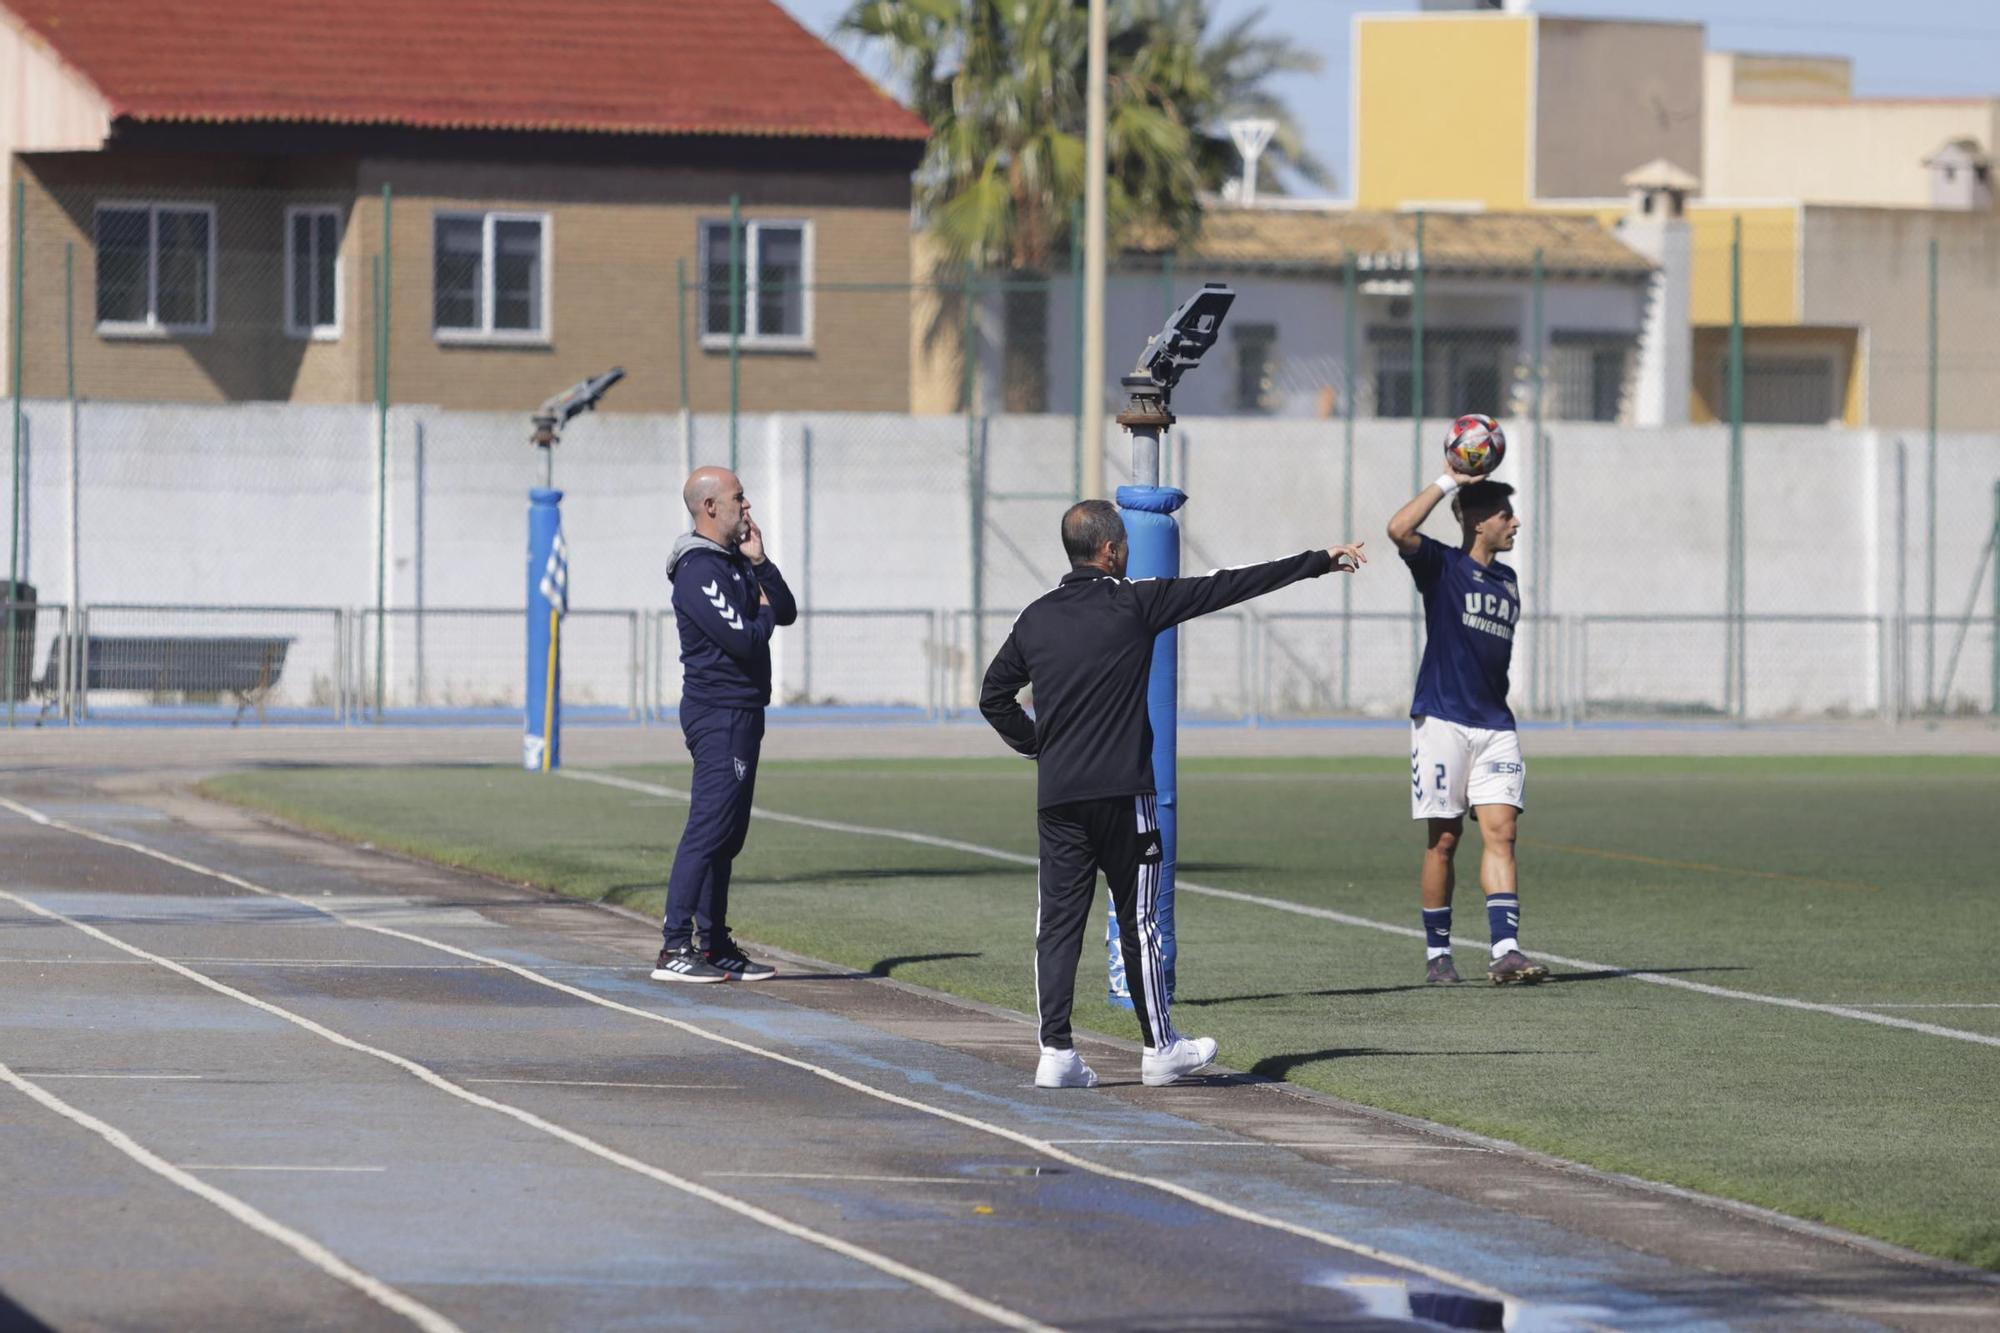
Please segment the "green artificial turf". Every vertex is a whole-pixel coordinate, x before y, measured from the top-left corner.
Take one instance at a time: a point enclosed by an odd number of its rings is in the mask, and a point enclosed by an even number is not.
[[[1220,1039],[1225,1063],[1610,1168],[1748,1201],[1986,1267],[2000,1268],[2000,1048],[1575,970],[1542,988],[1424,988],[1420,940],[1188,893],[1179,902],[1178,1026]],[[1521,849],[1524,947],[1732,989],[1847,1006],[2000,1004],[1993,972],[1993,811],[2000,806],[2000,763],[1981,759],[1535,759]],[[1016,1009],[1030,1010],[1034,871],[970,853],[760,820],[735,870],[731,918],[743,937]],[[261,770],[212,780],[210,793],[351,838],[656,913],[685,806],[673,800],[501,768]],[[1377,760],[1192,760],[1181,766],[1181,879],[1415,927],[1420,828],[1407,819],[1406,766]],[[797,815],[940,835],[1023,854],[1035,851],[1032,767],[1006,760],[767,763],[759,773],[759,806]],[[1488,933],[1476,886],[1477,836],[1467,833],[1456,927],[1460,971],[1480,974]],[[1079,979],[1079,1025],[1133,1037],[1132,1018],[1104,1003],[1102,949],[1087,948]],[[2000,1008],[1880,1008],[1882,1014],[2000,1036]],[[621,770],[624,776],[683,787],[686,769]]]

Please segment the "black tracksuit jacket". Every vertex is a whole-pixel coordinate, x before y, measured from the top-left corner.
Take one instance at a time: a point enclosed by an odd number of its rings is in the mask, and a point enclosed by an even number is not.
[[[1154,640],[1161,630],[1330,571],[1333,562],[1323,549],[1266,563],[1222,570],[1198,577],[1128,581],[1087,566],[1073,569],[1057,586],[1023,611],[986,673],[981,696],[981,712],[1014,750],[1038,760],[1038,807],[1155,792],[1147,692]],[[1035,714],[1031,719],[1015,697],[1023,687],[1032,687]]]

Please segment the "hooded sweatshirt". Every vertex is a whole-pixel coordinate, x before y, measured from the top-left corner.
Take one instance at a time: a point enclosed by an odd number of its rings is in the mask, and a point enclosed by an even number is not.
[[[757,566],[738,552],[690,531],[676,539],[665,570],[671,583],[684,672],[682,696],[687,702],[724,707],[764,707],[771,698],[770,636],[776,626],[792,625],[798,616],[795,598],[771,560]],[[760,604],[760,597],[768,596],[769,605]]]

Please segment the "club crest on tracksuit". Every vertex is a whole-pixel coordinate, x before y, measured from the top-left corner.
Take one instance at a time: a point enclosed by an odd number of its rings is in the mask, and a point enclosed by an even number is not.
[[[740,783],[747,777],[748,766],[743,758],[733,758],[733,764],[736,777]]]

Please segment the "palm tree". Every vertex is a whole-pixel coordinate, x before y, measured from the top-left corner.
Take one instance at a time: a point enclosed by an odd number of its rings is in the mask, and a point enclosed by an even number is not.
[[[913,106],[931,125],[933,137],[916,177],[916,205],[942,257],[938,278],[949,283],[966,267],[1005,274],[1003,400],[1006,410],[1042,410],[1046,404],[1046,274],[1070,246],[1072,220],[1083,196],[1087,11],[1078,0],[854,0],[838,30],[883,44]],[[1198,224],[1200,190],[1214,188],[1232,173],[1233,152],[1219,118],[1277,105],[1259,86],[1272,73],[1310,67],[1312,59],[1255,32],[1256,14],[1206,43],[1206,0],[1111,0],[1107,98],[1109,227],[1114,236],[1137,227],[1182,238]],[[1307,162],[1292,129],[1277,141],[1281,162]],[[942,307],[932,333],[956,315]]]
[[[1225,128],[1230,120],[1254,117],[1275,120],[1277,128],[1258,165],[1258,192],[1284,194],[1281,171],[1287,171],[1330,194],[1336,183],[1331,169],[1305,147],[1304,136],[1289,106],[1269,89],[1269,79],[1282,74],[1318,74],[1324,66],[1318,54],[1301,49],[1283,35],[1259,32],[1267,11],[1257,8],[1215,34],[1208,34],[1208,0],[1161,0],[1159,24],[1176,32],[1175,46],[1197,50],[1202,84],[1209,91],[1208,103],[1189,109],[1189,121],[1197,127],[1197,168],[1204,190],[1217,191],[1226,182],[1240,178],[1239,156]]]

